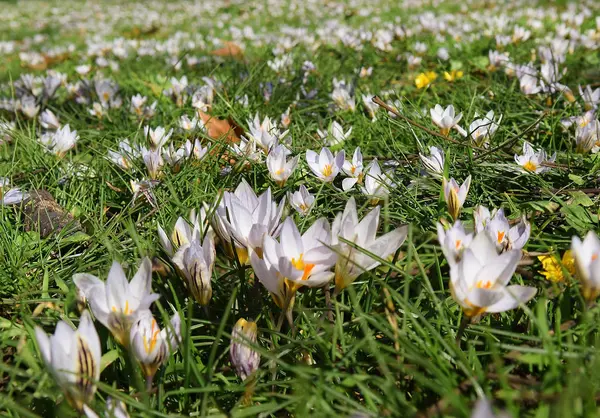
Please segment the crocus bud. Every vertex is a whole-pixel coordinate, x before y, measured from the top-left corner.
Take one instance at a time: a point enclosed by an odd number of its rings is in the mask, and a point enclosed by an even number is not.
[[[250,345],[256,345],[257,341],[257,326],[255,322],[251,321],[247,321],[243,318],[240,318],[234,327],[232,333],[232,342],[230,350],[231,361],[234,366],[239,377],[244,380],[254,372],[258,368],[260,361],[260,354],[253,349]]]

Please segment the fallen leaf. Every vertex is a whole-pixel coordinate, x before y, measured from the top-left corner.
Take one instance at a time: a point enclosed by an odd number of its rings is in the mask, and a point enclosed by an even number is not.
[[[243,52],[242,48],[238,45],[232,42],[228,41],[224,41],[224,47],[211,51],[210,54],[214,56],[226,57],[241,58],[243,57]]]
[[[240,138],[236,132],[236,126],[228,120],[220,119],[213,116],[198,109],[197,113],[205,125],[208,136],[214,139],[221,139],[225,138],[229,143],[240,143]]]

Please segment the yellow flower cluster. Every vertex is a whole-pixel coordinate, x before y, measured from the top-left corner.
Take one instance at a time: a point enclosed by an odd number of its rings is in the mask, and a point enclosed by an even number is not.
[[[571,275],[575,275],[575,262],[571,250],[567,250],[563,255],[560,261],[555,255],[548,255],[538,256],[538,258],[541,262],[544,270],[539,273],[545,276],[547,280],[554,282],[563,282],[565,279],[563,272],[563,267]]]
[[[421,89],[426,87],[432,83],[437,77],[436,73],[432,71],[427,71],[429,72],[420,73],[415,79],[415,84],[418,89]]]

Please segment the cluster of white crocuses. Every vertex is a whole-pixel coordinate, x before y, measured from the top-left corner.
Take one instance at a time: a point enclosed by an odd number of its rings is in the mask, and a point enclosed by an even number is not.
[[[466,316],[475,319],[486,313],[496,313],[513,309],[534,297],[536,288],[518,285],[508,285],[521,258],[521,251],[530,236],[530,224],[523,218],[515,225],[511,227],[502,209],[491,212],[486,208],[480,205],[474,212],[475,231],[467,232],[463,224],[457,220],[452,226],[437,224],[438,239],[450,268],[450,288],[452,296],[462,308]]]
[[[430,114],[432,122],[439,128],[441,135],[448,136],[452,128],[456,130],[464,137],[470,136],[474,145],[478,147],[488,147],[491,139],[497,131],[500,123],[502,119],[502,115],[496,118],[493,110],[487,112],[485,116],[477,118],[470,123],[469,128],[469,132],[462,128],[459,124],[463,116],[462,112],[457,114],[453,105],[450,105],[445,108],[438,104],[435,107],[430,109]]]
[[[61,126],[58,117],[50,110],[46,108],[39,116],[39,122],[41,126],[45,131],[39,138],[39,142],[44,146],[46,151],[54,154],[62,158],[67,152],[74,147],[79,139],[77,131],[71,129],[69,125]]]
[[[131,170],[135,165],[135,159],[143,160],[149,179],[155,180],[161,177],[165,165],[170,166],[173,172],[179,172],[184,161],[193,160],[200,161],[207,154],[208,148],[202,145],[198,138],[188,139],[176,150],[171,139],[173,129],[167,130],[160,126],[154,129],[145,125],[144,134],[147,139],[149,147],[133,144],[127,139],[120,141],[118,151],[108,150],[108,159],[124,170]],[[192,132],[201,127],[201,123],[195,118],[191,120],[183,115],[180,124],[183,132]]]
[[[396,252],[406,237],[407,227],[400,227],[376,239],[379,222],[380,207],[375,207],[360,222],[354,198],[349,199],[344,212],[337,215],[332,225],[324,218],[317,219],[302,235],[291,216],[282,221],[285,198],[278,205],[273,199],[269,188],[258,197],[248,183],[243,180],[234,192],[224,192],[214,205],[203,208],[198,216],[192,214],[190,224],[182,218],[178,219],[169,238],[162,227],[158,228],[160,240],[163,248],[185,280],[191,293],[199,304],[205,305],[209,302],[211,294],[211,279],[215,255],[215,239],[220,244],[226,256],[242,265],[251,265],[258,279],[271,294],[276,304],[287,312],[292,308],[296,291],[301,287],[324,287],[335,277],[336,291],[340,291],[353,282],[361,273],[372,269]]]
[[[139,364],[149,387],[157,370],[177,347],[181,339],[180,335],[181,321],[177,312],[172,318],[168,326],[161,330],[150,309],[151,304],[160,296],[151,290],[152,262],[144,257],[139,268],[130,282],[118,261],[113,262],[106,281],[87,273],[75,274],[73,280],[81,295],[88,303],[95,318],[110,331],[117,342],[130,351]],[[54,335],[49,337],[40,327],[36,327],[36,337],[43,360],[58,384],[63,390],[68,401],[78,411],[83,412],[92,401],[100,375],[101,343],[88,310],[82,313],[78,329],[74,330],[68,322],[62,321],[57,324]]]
[[[318,155],[314,150],[306,150],[306,159],[309,167],[313,174],[323,182],[332,183],[340,172],[347,176],[342,182],[342,189],[346,192],[358,184],[362,193],[366,196],[370,198],[372,203],[375,204],[382,200],[386,199],[394,185],[391,170],[383,171],[376,158],[369,163],[365,170],[362,153],[358,146],[355,150],[351,160],[346,160],[344,150],[339,151],[334,155],[329,148],[323,147]]]

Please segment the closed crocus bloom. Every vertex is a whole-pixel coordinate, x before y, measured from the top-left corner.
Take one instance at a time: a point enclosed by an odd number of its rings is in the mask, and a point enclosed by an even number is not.
[[[150,179],[157,179],[162,173],[162,168],[164,164],[164,160],[159,149],[155,150],[147,150],[142,153],[142,157],[148,171]]]
[[[194,298],[199,304],[204,306],[209,303],[212,295],[212,288],[211,284],[212,272],[215,260],[215,249],[213,235],[210,231],[206,236],[201,246],[198,240],[193,240],[188,244],[181,246],[172,259],[179,272],[186,280],[188,287]]]
[[[492,408],[492,403],[488,399],[484,398],[480,398],[475,404],[470,418],[509,418],[512,416],[506,412],[502,412],[495,414]]]
[[[172,317],[169,326],[161,330],[156,321],[149,310],[145,310],[138,313],[131,327],[130,338],[130,345],[132,352],[139,363],[146,378],[147,386],[150,387],[153,378],[157,370],[166,360],[172,352],[176,350],[181,339],[181,320],[178,312]]]
[[[456,115],[455,112],[454,105],[450,105],[444,109],[441,105],[437,104],[434,108],[430,109],[430,113],[433,123],[439,127],[441,134],[447,136],[452,128],[456,127],[462,118],[462,113]]]
[[[266,116],[261,123],[260,118],[257,112],[253,120],[252,120],[248,120],[249,133],[248,134],[249,139],[261,148],[266,153],[287,135],[288,131],[281,132],[277,126],[276,121]]]
[[[595,90],[592,90],[591,86],[587,85],[583,90],[579,85],[579,92],[585,104],[585,110],[590,111],[588,110],[595,109],[600,101],[600,88],[596,88]]]
[[[308,165],[315,176],[325,182],[332,182],[344,165],[345,154],[343,150],[340,151],[334,156],[330,150],[326,147],[324,147],[319,154],[311,150],[306,150],[306,157]]]
[[[461,186],[452,178],[448,180],[444,177],[443,182],[444,197],[450,214],[454,220],[457,220],[464,203],[470,187],[471,177],[470,174]]]
[[[442,149],[434,146],[429,147],[430,152],[430,156],[428,157],[420,153],[419,152],[419,156],[429,174],[435,177],[439,177],[443,174],[444,168],[444,153]]]
[[[571,251],[574,258],[577,276],[582,285],[582,292],[585,299],[588,303],[593,302],[600,294],[600,241],[594,231],[589,231],[582,242],[579,237],[573,236],[571,246]]]
[[[76,144],[79,138],[75,130],[71,131],[70,127],[68,124],[51,133],[49,132],[40,137],[39,141],[46,147],[48,151],[53,153],[60,157],[64,157],[67,151],[73,148]]]
[[[578,125],[575,132],[576,150],[579,153],[586,153],[590,151],[597,151],[600,147],[600,120],[592,120],[592,121],[582,126]]]
[[[69,403],[81,413],[84,406],[92,400],[96,390],[96,384],[100,375],[101,349],[99,337],[88,312],[84,310],[77,330],[73,330],[65,321],[60,321],[57,325],[54,335],[49,336],[39,327],[35,327],[35,334],[43,361],[54,377],[57,383],[63,390]]]
[[[320,138],[326,140],[327,145],[333,147],[340,145],[350,137],[352,130],[351,126],[345,133],[342,126],[336,121],[331,123],[326,132],[318,130],[318,134]]]
[[[478,233],[482,232],[491,218],[491,215],[489,209],[482,205],[478,205],[473,211],[474,222],[475,226],[475,232]]]
[[[242,380],[246,380],[251,375],[258,369],[260,362],[260,355],[252,346],[257,344],[257,324],[252,321],[247,321],[242,317],[236,323],[233,329],[231,337],[230,355],[231,363],[235,367],[236,373]]]
[[[479,317],[485,313],[497,313],[516,308],[519,304],[528,302],[536,293],[537,289],[525,286],[515,285],[507,286],[514,273],[521,256],[521,250],[510,250],[498,255],[495,244],[487,234],[477,234],[469,247],[465,249],[459,263],[450,264],[450,288],[453,297],[462,308],[466,316],[473,318]]]
[[[144,129],[145,136],[149,139],[151,147],[154,149],[159,149],[163,147],[168,141],[173,133],[173,129],[171,129],[167,132],[165,128],[159,126],[155,129],[151,129],[149,126],[145,126]]]
[[[437,228],[438,240],[441,246],[443,252],[449,264],[459,262],[463,252],[470,245],[473,239],[473,234],[471,233],[467,234],[461,222],[457,220],[447,231],[441,223],[437,223]]]
[[[127,346],[130,326],[138,311],[148,309],[152,303],[159,298],[158,294],[152,293],[151,287],[152,271],[152,264],[149,258],[144,257],[138,270],[129,283],[120,264],[114,261],[109,272],[107,282],[101,281],[98,277],[85,273],[78,273],[73,276],[74,283],[87,300],[96,319],[109,329],[117,341],[122,345]]]
[[[329,224],[325,218],[318,219],[302,236],[292,218],[287,218],[283,224],[279,242],[267,235],[264,239],[262,259],[254,252],[251,258],[252,265],[259,280],[272,295],[277,305],[283,309],[287,310],[291,308],[296,290],[302,286],[319,287],[326,285],[335,275],[330,269],[335,264],[336,254],[331,249],[331,233]]]
[[[407,226],[400,227],[379,237],[376,237],[379,222],[380,208],[376,207],[372,210],[359,222],[355,200],[352,196],[347,203],[343,213],[337,213],[332,225],[332,246],[338,257],[335,269],[335,283],[336,294],[355,281],[358,276],[364,272],[369,271],[379,266],[380,262],[372,258],[368,253],[386,259],[395,253],[405,240],[408,230]],[[355,244],[350,246],[346,241]]]
[[[298,191],[295,192],[288,197],[291,206],[302,216],[307,215],[314,202],[315,198],[308,190],[304,185],[301,185]]]
[[[363,194],[371,199],[371,204],[377,204],[379,201],[387,198],[393,185],[392,177],[387,173],[383,173],[378,163],[377,159],[374,159],[369,166],[364,182],[364,187],[360,187]]]
[[[198,224],[194,224],[193,228],[184,218],[179,217],[176,222],[170,237],[170,239],[159,223],[158,228],[159,239],[164,250],[171,258],[177,250],[183,245],[188,244],[192,241],[198,239],[200,235],[200,228]]]
[[[40,125],[45,129],[52,130],[56,130],[60,128],[60,123],[56,115],[50,110],[46,109],[41,113],[39,117]]]
[[[344,161],[342,168],[343,172],[349,177],[344,179],[342,183],[342,189],[346,191],[353,187],[356,183],[362,183],[364,175],[363,170],[363,157],[361,152],[360,147],[357,147],[353,154],[352,161]]]
[[[271,178],[281,186],[283,186],[295,169],[298,163],[299,155],[288,160],[286,156],[290,155],[290,151],[285,146],[280,144],[271,149],[266,159],[266,164]]]

